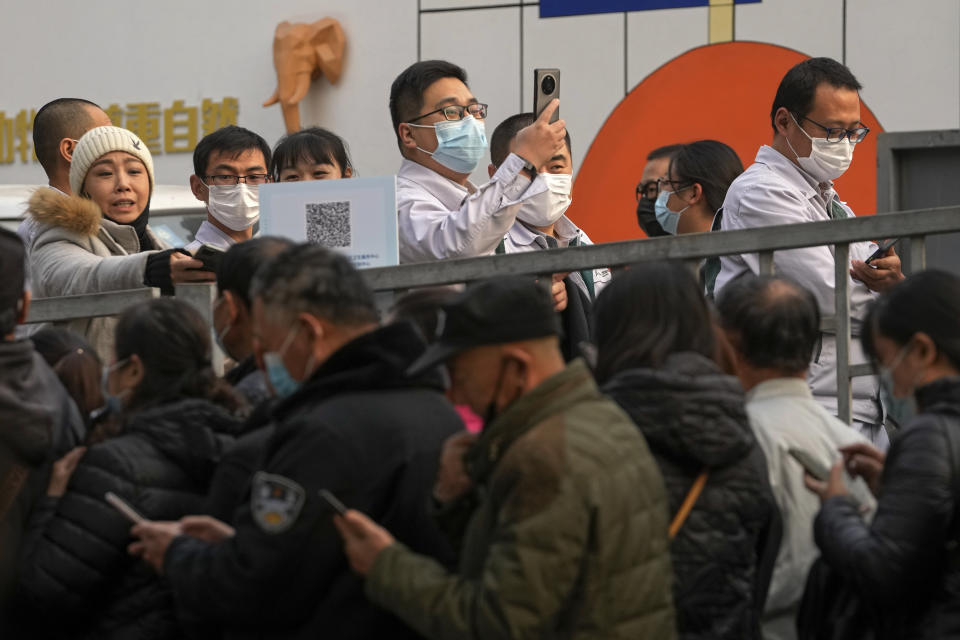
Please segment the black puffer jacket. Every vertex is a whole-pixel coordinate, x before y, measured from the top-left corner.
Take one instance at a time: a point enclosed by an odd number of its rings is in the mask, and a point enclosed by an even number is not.
[[[131,524],[102,498],[108,490],[117,494],[150,520],[175,520],[186,514],[200,513],[215,465],[239,424],[233,416],[207,400],[183,399],[134,413],[125,423],[122,434],[90,448],[79,463],[62,498],[44,498],[31,519],[21,565],[21,588],[32,606],[45,615],[37,619],[58,624],[48,635],[75,638],[179,638],[170,589],[146,565],[126,552]]]
[[[84,441],[84,425],[76,406],[52,370],[35,351],[30,340],[0,341],[0,495],[9,494],[9,507],[5,514],[0,514],[0,637],[8,637],[12,632],[5,629],[11,612],[7,611],[7,597],[16,580],[17,557],[26,524],[35,505],[46,493],[52,462]],[[16,466],[27,472],[19,491],[13,496],[11,470]]]
[[[920,414],[893,438],[885,462],[876,514],[871,526],[865,523],[852,502],[842,497],[831,498],[825,502],[815,522],[815,539],[826,561],[854,586],[871,619],[877,620],[875,631],[879,640],[908,638],[912,640],[960,638],[960,549],[947,550],[948,545],[956,547],[960,526],[958,522],[960,455],[960,377],[936,381],[916,393]],[[949,428],[953,444],[946,436]]]
[[[737,379],[722,374],[713,362],[695,353],[672,354],[661,369],[635,369],[619,372],[602,388],[630,415],[643,433],[664,477],[668,495],[671,518],[676,514],[695,480],[705,468],[710,470],[705,488],[670,548],[675,575],[674,598],[681,639],[743,639],[759,637],[759,621],[779,543],[778,518],[766,471],[766,461],[752,433],[745,411],[743,392]]]

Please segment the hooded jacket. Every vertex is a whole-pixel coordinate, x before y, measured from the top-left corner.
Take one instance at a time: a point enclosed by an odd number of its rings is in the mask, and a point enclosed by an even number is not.
[[[163,580],[140,560],[127,553],[131,523],[103,499],[107,491],[115,493],[150,520],[176,520],[185,515],[200,513],[214,468],[240,422],[222,408],[202,399],[188,398],[137,411],[125,421],[121,435],[92,446],[81,459],[62,498],[44,497],[30,521],[21,564],[20,588],[30,605],[58,628],[48,631],[51,637],[114,639],[180,637],[171,595]]]
[[[464,497],[478,500],[464,537],[457,574],[451,574],[433,560],[414,553],[404,544],[394,544],[380,552],[367,578],[366,592],[373,601],[390,609],[432,640],[475,640],[564,638],[582,640],[646,639],[671,640],[676,637],[670,587],[672,577],[667,537],[667,516],[662,479],[642,438],[621,410],[600,393],[581,359],[522,396],[488,425],[465,459],[476,490]]]
[[[960,378],[945,378],[916,390],[919,415],[895,435],[885,458],[875,518],[869,524],[860,516],[857,504],[845,497],[834,497],[825,501],[814,523],[815,540],[826,562],[853,588],[874,624],[877,640],[954,640],[960,638],[960,477]]]
[[[37,502],[46,492],[52,462],[82,442],[85,436],[83,422],[75,405],[52,370],[35,351],[30,340],[0,341],[0,494],[6,494],[11,470],[15,465],[26,469],[28,474],[5,515],[0,518],[0,605],[15,581],[16,561],[26,522]],[[3,610],[0,606],[0,630],[2,630]]]
[[[108,220],[92,200],[66,195],[51,188],[38,188],[29,199],[27,212],[31,223],[27,226],[29,273],[33,295],[38,298],[85,294],[144,287],[144,277],[149,251],[142,251],[135,228]],[[103,358],[108,358],[112,349],[116,319],[111,317],[72,320],[58,324],[84,336]],[[148,226],[147,232],[157,249],[169,248],[151,233]]]
[[[349,507],[363,511],[417,551],[452,562],[452,551],[431,518],[430,499],[442,442],[462,428],[462,421],[441,393],[442,383],[437,371],[408,379],[404,373],[425,348],[411,324],[385,326],[356,338],[332,354],[295,393],[281,402],[273,413],[275,427],[246,500],[234,513],[235,537],[214,546],[185,536],[175,539],[166,552],[164,570],[186,615],[192,622],[221,628],[227,638],[407,638],[416,636],[397,619],[364,598],[362,580],[350,570],[332,519],[333,512],[318,496],[319,489],[328,489]]]
[[[744,404],[744,395],[737,379],[723,374],[713,362],[695,353],[671,354],[662,368],[621,370],[602,387],[633,419],[645,437],[666,482],[671,518],[676,514],[698,475],[705,470],[709,473],[704,489],[670,547],[675,574],[674,597],[681,639],[736,639],[759,638],[759,622],[779,544],[777,511],[767,475],[765,459],[749,425]]]

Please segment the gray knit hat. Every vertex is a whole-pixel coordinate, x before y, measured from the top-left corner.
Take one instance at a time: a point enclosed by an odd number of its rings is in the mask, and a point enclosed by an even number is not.
[[[73,155],[70,170],[69,179],[72,192],[76,195],[80,194],[86,175],[93,163],[105,154],[115,151],[122,151],[130,154],[141,160],[145,167],[150,181],[151,193],[155,183],[154,178],[154,171],[151,153],[145,144],[131,131],[115,126],[102,126],[90,130],[81,137],[76,146]]]

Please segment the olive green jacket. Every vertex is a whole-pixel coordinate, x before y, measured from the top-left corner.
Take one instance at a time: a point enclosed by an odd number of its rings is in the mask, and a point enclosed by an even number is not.
[[[667,506],[663,480],[641,434],[626,414],[599,392],[583,362],[578,360],[515,402],[487,428],[467,458],[479,501],[465,532],[458,574],[452,574],[435,561],[395,544],[380,553],[367,579],[366,592],[371,600],[396,614],[413,628],[430,639],[616,638],[670,640],[675,638]]]

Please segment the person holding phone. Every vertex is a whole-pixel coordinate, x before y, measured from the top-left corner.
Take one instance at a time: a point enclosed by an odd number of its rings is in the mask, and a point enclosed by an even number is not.
[[[858,595],[865,620],[871,620],[876,639],[960,639],[960,432],[960,278],[942,271],[926,271],[912,276],[886,293],[869,309],[864,322],[863,347],[880,372],[884,394],[902,426],[886,454],[874,447],[863,443],[840,448],[844,458],[833,466],[827,483],[806,478],[807,486],[821,497],[822,506],[814,524],[814,536],[824,559]],[[866,481],[878,500],[876,516],[869,524],[861,516],[842,479],[843,468]]]
[[[45,497],[33,511],[24,540],[19,572],[19,590],[36,623],[31,630],[34,637],[179,638],[184,635],[176,620],[168,588],[127,552],[131,522],[104,499],[111,491],[148,519],[174,519],[201,511],[215,467],[241,425],[236,413],[243,404],[210,368],[211,343],[209,329],[198,312],[182,301],[163,297],[129,309],[118,319],[113,356],[103,371],[102,386],[109,407],[119,415],[117,430],[95,433],[86,447],[76,449],[55,464]]]
[[[54,297],[151,286],[172,294],[173,285],[184,282],[211,281],[215,274],[201,270],[203,265],[179,249],[169,249],[149,228],[149,203],[155,185],[152,156],[146,145],[132,132],[118,127],[102,126],[90,130],[81,137],[74,147],[70,169],[71,196],[47,187],[35,190],[28,203],[30,245],[28,257],[33,294],[38,297]],[[112,350],[116,317],[74,319],[61,324],[67,328],[84,336],[102,358]]]
[[[487,149],[485,122],[488,106],[477,99],[469,89],[465,69],[447,61],[429,60],[415,63],[402,72],[392,83],[389,104],[393,128],[403,160],[397,175],[397,198],[401,262],[418,262],[492,254],[516,218],[521,202],[549,190],[536,173],[564,145],[565,125],[564,120],[550,121],[560,103],[554,99],[533,124],[519,133],[516,148],[488,183],[478,187],[469,180]]]
[[[846,219],[855,214],[840,198],[834,184],[852,164],[856,147],[871,131],[861,122],[860,83],[848,67],[831,58],[809,58],[790,69],[781,80],[771,110],[772,144],[760,147],[754,163],[731,184],[724,201],[720,231]],[[903,279],[900,261],[892,247],[884,257],[865,264],[877,247],[871,242],[850,243],[849,292],[852,334],[859,337],[866,308],[876,295]],[[828,245],[774,252],[775,271],[793,279],[814,292],[824,318],[835,314],[835,266],[832,246]],[[878,394],[878,379],[874,376],[860,376],[852,380],[852,426],[882,450],[889,444]],[[823,333],[807,378],[816,399],[837,416],[836,335]],[[722,256],[715,284],[716,295],[743,273],[759,274],[759,259],[756,253]],[[858,343],[851,344],[851,363],[865,362]]]

